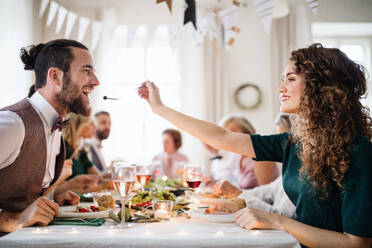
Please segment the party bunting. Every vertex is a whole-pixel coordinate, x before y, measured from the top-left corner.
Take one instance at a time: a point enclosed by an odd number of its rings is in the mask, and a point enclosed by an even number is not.
[[[72,29],[75,23],[78,16],[74,12],[70,11],[69,11],[67,15],[67,19],[65,33],[65,38],[69,38],[71,34]]]
[[[262,21],[263,22],[264,28],[267,34],[271,33],[270,32],[272,20],[272,15],[274,4],[274,0],[253,0],[253,2]]]
[[[91,46],[91,50],[94,51],[97,45],[100,35],[101,32],[103,27],[103,23],[99,21],[92,21],[92,37]]]
[[[58,34],[60,30],[61,29],[66,17],[68,11],[67,10],[67,9],[61,6],[58,9],[57,21],[55,33]]]
[[[168,24],[169,38],[170,45],[174,51],[175,48],[177,43],[177,41],[181,33],[182,29],[182,24],[170,24],[169,26]]]
[[[83,40],[89,25],[91,20],[85,17],[79,17],[79,24],[78,37],[78,41],[81,42],[83,41],[81,40]]]
[[[48,17],[46,25],[49,26],[50,26],[54,19],[56,14],[59,7],[60,6],[56,3],[52,1],[51,0],[50,4]]]
[[[224,28],[224,43],[231,46],[234,43],[236,34],[241,30],[237,28],[238,20],[238,12],[239,8],[238,5],[233,4],[235,5],[233,5],[222,10],[218,12],[218,16],[219,16],[221,21]]]
[[[39,14],[40,19],[43,15],[48,5],[49,1],[50,0],[42,0],[41,3],[39,13]]]
[[[158,4],[163,2],[167,2],[166,3],[170,12],[172,13],[172,0],[157,0],[156,4],[157,3]]]
[[[187,6],[185,10],[184,17],[184,25],[188,23],[188,22],[192,22],[196,31],[197,27],[196,22],[196,7],[195,0],[185,0]]]
[[[318,7],[319,5],[319,1],[317,0],[305,0],[308,5],[312,10],[312,11],[315,15],[317,12]]]

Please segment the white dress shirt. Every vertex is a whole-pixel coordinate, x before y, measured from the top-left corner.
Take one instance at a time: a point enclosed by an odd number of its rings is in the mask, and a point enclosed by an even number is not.
[[[269,184],[261,186],[256,187],[253,189],[245,190],[237,197],[245,199],[247,205],[253,208],[259,209],[268,212],[276,213],[292,218],[296,218],[296,208],[287,195],[284,190],[282,183],[282,176],[279,176],[278,178]]]
[[[57,130],[52,133],[51,130],[59,115],[43,96],[36,91],[31,98],[27,99],[39,115],[43,124],[45,132],[47,153],[46,164],[46,170],[42,185],[43,188],[48,188],[54,177],[56,158],[60,152],[60,146],[61,132]],[[0,111],[0,170],[10,165],[15,161],[19,154],[25,137],[25,126],[20,116],[11,111]]]
[[[100,141],[95,137],[94,138],[87,140],[87,144],[88,142],[92,147],[96,153],[104,169],[105,172],[108,168],[105,161],[102,151],[102,147],[103,147]],[[88,159],[91,161],[93,161],[91,151],[90,153],[90,148],[88,151]]]
[[[239,188],[240,169],[240,165],[241,155],[227,151],[223,150],[219,150],[218,154],[223,157],[220,159],[213,159],[211,166],[212,177],[219,183],[225,180],[229,181],[230,183]]]

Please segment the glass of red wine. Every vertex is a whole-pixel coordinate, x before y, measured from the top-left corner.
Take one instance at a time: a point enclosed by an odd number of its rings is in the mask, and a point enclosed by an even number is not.
[[[143,164],[139,165],[140,164],[136,165],[136,175],[138,183],[141,184],[142,190],[143,193],[145,185],[149,182],[152,176],[153,171],[152,166],[151,164]]]
[[[199,186],[201,182],[201,169],[199,165],[193,164],[185,164],[184,169],[184,177],[189,189],[192,191],[192,199],[194,202],[194,193],[195,191]],[[194,204],[194,209],[195,207],[195,202]]]
[[[113,227],[124,228],[133,227],[134,224],[126,223],[125,218],[125,205],[127,199],[131,193],[135,185],[136,179],[136,166],[131,164],[119,163],[112,166],[112,177],[115,189],[119,193],[121,202],[121,223]]]

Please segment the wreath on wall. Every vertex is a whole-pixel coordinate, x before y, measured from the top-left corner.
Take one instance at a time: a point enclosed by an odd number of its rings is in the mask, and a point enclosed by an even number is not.
[[[234,100],[238,107],[245,110],[252,110],[257,108],[260,106],[262,99],[262,95],[261,91],[258,86],[252,83],[244,83],[235,90],[234,95]]]

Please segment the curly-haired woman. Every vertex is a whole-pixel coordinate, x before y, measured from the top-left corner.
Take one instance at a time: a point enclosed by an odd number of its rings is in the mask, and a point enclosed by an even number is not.
[[[246,208],[236,213],[236,222],[244,228],[281,229],[291,233],[303,246],[314,247],[370,247],[372,242],[372,142],[372,121],[368,110],[362,106],[359,100],[366,93],[366,81],[364,72],[360,65],[353,62],[341,50],[324,48],[319,43],[306,48],[297,50],[292,52],[280,89],[281,112],[294,114],[292,133],[265,136],[240,134],[223,129],[213,124],[192,118],[165,106],[161,101],[157,87],[152,83],[148,82],[139,90],[139,94],[149,102],[153,112],[163,117],[196,137],[217,148],[231,151],[260,160],[283,162],[283,185],[287,194],[296,207],[296,220],[250,208]]]

